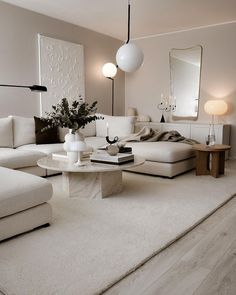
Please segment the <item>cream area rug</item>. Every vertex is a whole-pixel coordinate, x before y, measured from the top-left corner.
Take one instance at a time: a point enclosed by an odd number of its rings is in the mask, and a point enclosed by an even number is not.
[[[124,173],[124,189],[122,193],[106,199],[98,200],[82,200],[78,198],[67,198],[62,194],[61,176],[49,178],[54,187],[54,194],[51,204],[53,208],[53,222],[50,227],[39,229],[4,242],[0,243],[0,289],[4,294],[31,295],[78,295],[99,294],[192,228],[232,197],[236,192],[236,162],[227,162],[226,175],[216,179],[210,176],[196,176],[194,171],[175,178],[171,180],[155,177],[129,173]]]

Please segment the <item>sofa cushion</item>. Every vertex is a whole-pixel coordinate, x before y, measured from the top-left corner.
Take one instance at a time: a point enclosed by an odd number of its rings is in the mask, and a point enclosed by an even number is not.
[[[34,119],[32,118],[28,118],[17,116],[9,116],[12,117],[13,127],[13,141],[14,147],[18,147],[22,145],[33,143],[35,143],[35,128]]]
[[[1,166],[13,169],[19,169],[24,167],[28,167],[37,166],[37,161],[41,158],[45,156],[45,154],[41,152],[35,151],[31,151],[21,150],[9,148],[0,148],[0,166]]]
[[[57,127],[49,128],[51,129],[41,130],[44,128],[48,127],[48,123],[40,118],[35,116],[34,115],[35,129],[36,144],[45,144],[58,143],[60,142],[59,135],[59,131]]]
[[[45,179],[26,173],[9,169],[0,166],[1,191],[0,196],[0,218],[19,212],[38,205],[43,203],[47,201],[51,198],[52,194],[52,185]]]
[[[68,132],[69,134],[69,129],[67,128],[62,128],[60,127],[58,128],[59,132],[59,139],[61,143],[64,143],[65,141],[65,136]]]
[[[92,121],[94,122],[89,123],[84,127],[86,128],[81,128],[80,130],[84,135],[85,137],[92,136],[96,136],[96,121]]]
[[[40,152],[44,154],[44,156],[49,155],[51,153],[56,152],[63,151],[63,143],[57,143],[55,144],[44,144],[38,145],[34,144],[30,144],[18,147],[17,150],[31,151],[35,151]]]
[[[131,146],[134,154],[137,155],[141,156],[145,158],[145,160],[157,162],[169,163],[173,163],[179,161],[190,158],[195,156],[195,152],[192,148],[192,146],[184,143],[159,141],[160,142],[129,142],[125,145],[127,146]]]
[[[118,116],[110,116],[101,114],[97,114],[95,115],[104,117],[104,120],[96,120],[96,136],[102,137],[106,137],[107,135],[107,126],[109,129],[109,136],[112,137],[118,136],[120,138],[130,135],[134,130],[134,125],[135,119],[134,117]]]
[[[13,147],[13,137],[12,122],[12,118],[6,117],[8,118],[0,118],[0,147]]]
[[[85,126],[85,128],[82,128],[79,130],[85,137],[96,136],[96,125],[95,121],[94,121],[90,123]],[[70,132],[68,128],[63,128],[59,127],[59,134],[60,142],[64,142],[65,140],[65,135]]]

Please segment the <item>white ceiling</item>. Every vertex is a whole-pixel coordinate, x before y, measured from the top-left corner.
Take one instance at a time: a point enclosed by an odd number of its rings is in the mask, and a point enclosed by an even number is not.
[[[190,29],[196,27],[211,25],[221,23],[236,21],[236,0],[131,0],[131,39],[169,32]],[[91,29],[98,32],[123,40],[127,39],[127,0],[3,0],[6,2],[62,20]]]

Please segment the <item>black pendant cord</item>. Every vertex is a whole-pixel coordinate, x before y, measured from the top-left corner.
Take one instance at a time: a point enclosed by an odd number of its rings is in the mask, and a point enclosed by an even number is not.
[[[128,44],[130,40],[130,0],[128,3],[128,38],[126,42],[126,44]]]

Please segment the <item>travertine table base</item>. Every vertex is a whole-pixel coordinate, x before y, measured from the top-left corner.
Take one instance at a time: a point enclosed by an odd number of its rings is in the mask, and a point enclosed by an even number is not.
[[[80,173],[70,172],[63,172],[63,189],[68,197],[76,197],[92,199],[97,198],[104,198],[122,191],[122,171],[116,171],[112,172],[111,171],[107,172]]]
[[[122,170],[135,167],[144,163],[145,161],[143,158],[135,156],[133,162],[125,163],[121,165],[115,165],[99,163],[92,163],[88,159],[82,161],[82,166],[75,165],[70,163],[66,160],[61,160],[53,159],[51,155],[50,155],[41,159],[37,162],[40,167],[47,169],[58,171],[63,173],[63,188],[67,196],[72,197],[92,199],[97,198],[104,198],[114,194],[120,193],[122,190]]]

